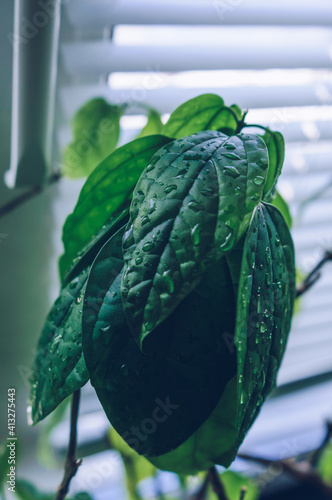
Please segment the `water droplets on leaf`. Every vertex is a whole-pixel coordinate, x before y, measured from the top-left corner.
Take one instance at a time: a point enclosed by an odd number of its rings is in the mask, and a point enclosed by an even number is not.
[[[225,149],[229,150],[233,150],[237,148],[236,147],[233,143],[227,143],[224,145]]]
[[[149,251],[154,247],[154,243],[152,242],[146,242],[143,246],[143,248],[142,248],[144,252],[148,252]]]
[[[168,293],[171,294],[174,292],[174,282],[171,276],[171,270],[166,270],[168,271],[163,272],[162,277],[167,288]]]
[[[266,323],[262,322],[260,326],[260,331],[261,333],[265,333],[267,331],[267,327]]]
[[[236,178],[240,176],[240,173],[236,167],[230,166],[226,166],[224,167],[223,168],[223,172],[227,175],[232,176],[230,177]]]
[[[141,256],[137,257],[135,260],[135,264],[138,265],[142,263],[143,259]]]
[[[188,208],[189,208],[195,212],[198,212],[204,209],[204,206],[198,202],[194,200],[188,203]]]
[[[253,181],[257,186],[262,185],[265,180],[264,177],[260,176],[256,176]]]
[[[173,184],[174,185],[167,186],[164,191],[167,194],[171,193],[172,191],[177,189],[177,185]]]
[[[236,160],[240,160],[241,159],[237,154],[233,153],[223,153],[221,154],[227,158]]]
[[[201,226],[200,224],[196,224],[193,228],[191,232],[192,241],[194,246],[198,246],[200,242],[200,238]]]
[[[143,216],[141,220],[141,224],[142,226],[150,222],[150,220],[148,216]]]

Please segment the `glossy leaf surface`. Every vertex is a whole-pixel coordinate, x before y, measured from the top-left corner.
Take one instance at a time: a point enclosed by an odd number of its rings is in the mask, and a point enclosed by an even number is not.
[[[82,353],[81,332],[82,311],[85,287],[89,271],[85,270],[63,289],[47,317],[38,345],[31,377],[31,389],[29,399],[29,404],[31,408],[31,420],[35,424],[44,418],[50,413],[68,396],[85,385],[89,378]]]
[[[214,130],[225,129],[229,135],[233,134],[237,131],[238,124],[241,118],[241,109],[234,105],[229,107],[225,106],[223,99],[219,96],[215,94],[203,94],[184,103],[180,106],[171,114],[169,119],[161,132],[168,137],[179,138],[206,130]]]
[[[237,425],[238,433],[238,447],[255,418],[265,398],[274,387],[277,373],[284,351],[289,331],[295,294],[295,273],[293,245],[289,231],[285,222],[279,211],[271,205],[260,204],[255,211],[245,239],[239,285],[235,338],[235,343],[238,354],[238,404],[239,408]]]
[[[122,305],[120,291],[122,260],[121,231],[111,238],[98,255],[90,273],[85,298],[83,321],[83,349],[91,381],[110,421],[117,431],[136,451],[149,457],[166,453],[182,444],[208,417],[220,399],[228,382],[236,373],[235,354],[229,351],[223,334],[234,331],[235,304],[233,295],[228,292],[231,280],[224,258],[216,265],[213,271],[206,273],[198,288],[189,295],[163,324],[158,327],[146,346],[145,355],[138,348],[128,328]]]
[[[65,251],[60,260],[60,270],[62,278],[72,265],[74,260],[82,250],[109,219],[114,214],[128,207],[136,182],[152,156],[171,139],[158,135],[137,139],[119,148],[106,158],[92,173],[88,178],[82,189],[77,203],[72,214],[68,216],[64,225],[62,237]]]
[[[267,170],[267,150],[260,136],[244,134],[229,137],[219,132],[207,131],[174,141],[158,152],[142,175],[135,189],[130,211],[130,217],[123,243],[125,265],[122,284],[122,294],[125,313],[136,342],[141,346],[145,337],[168,316],[198,283],[206,269],[234,247],[249,223],[252,212],[261,199]]]

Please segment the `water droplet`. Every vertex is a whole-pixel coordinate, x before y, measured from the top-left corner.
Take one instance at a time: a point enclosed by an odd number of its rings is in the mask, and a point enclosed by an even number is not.
[[[138,264],[142,263],[143,259],[142,257],[137,257],[135,260],[136,265],[140,265]]]
[[[74,289],[77,285],[79,281],[79,278],[77,277],[73,280],[72,280],[69,286],[70,289]]]
[[[198,246],[200,242],[200,238],[201,226],[200,224],[196,224],[193,228],[191,232],[192,241],[194,246]]]
[[[128,374],[128,368],[126,364],[122,364],[124,365],[121,365],[120,369],[121,373],[123,376],[127,376]]]
[[[257,186],[261,185],[265,181],[264,177],[260,176],[256,176],[253,181]]]
[[[155,200],[151,199],[150,198],[149,204],[149,208],[148,213],[151,214],[156,210],[156,204]]]
[[[233,230],[229,228],[229,232],[227,236],[225,237],[225,241],[221,244],[219,248],[225,251],[232,247],[233,242],[232,240]]]
[[[171,270],[167,270],[162,274],[162,278],[163,278],[165,283],[167,287],[168,293],[171,294],[174,292],[174,282],[171,276]]]
[[[261,333],[265,333],[267,330],[267,326],[263,321],[260,326],[260,331]]]
[[[202,190],[201,189],[201,194],[204,196],[208,197],[213,196],[214,192],[214,190],[210,188],[206,188]]]
[[[154,244],[153,242],[148,242],[144,244],[143,247],[143,251],[147,252],[153,248]]]
[[[232,143],[227,143],[223,146],[228,150],[232,150],[236,149],[236,146]]]
[[[241,192],[241,188],[239,186],[235,188],[235,195],[238,196],[239,196]]]
[[[234,153],[222,153],[224,157],[231,159],[238,160],[242,159],[237,155]]]
[[[148,172],[152,171],[155,167],[155,165],[151,164],[146,167],[146,172]]]
[[[150,222],[150,218],[149,220],[148,216],[143,216],[141,219],[141,224],[142,226]]]
[[[171,185],[165,188],[164,192],[167,194],[168,194],[174,190],[178,189],[176,188],[178,187],[174,184],[172,185]]]
[[[77,304],[81,303],[82,299],[82,296],[80,295],[76,298],[75,303]]]
[[[204,209],[203,205],[198,202],[194,200],[188,203],[188,208],[189,208],[195,212],[199,212],[199,211]]]
[[[232,176],[230,177],[236,178],[240,176],[240,171],[239,173],[238,169],[232,166],[227,166],[223,167],[223,172],[227,175]]]
[[[100,327],[100,331],[104,333],[108,332],[110,330],[111,326],[109,325],[106,326],[101,328]]]

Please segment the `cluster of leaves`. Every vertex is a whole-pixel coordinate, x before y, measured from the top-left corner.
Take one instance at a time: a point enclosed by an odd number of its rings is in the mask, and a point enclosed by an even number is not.
[[[273,388],[289,331],[295,292],[294,251],[287,224],[287,206],[275,191],[284,156],[284,143],[281,134],[262,128],[262,136],[248,133],[244,115],[236,105],[227,107],[218,95],[206,94],[186,102],[173,112],[159,135],[147,135],[120,147],[103,160],[87,179],[73,213],[68,217],[63,230],[64,253],[60,261],[62,290],[47,319],[42,333],[34,366],[30,399],[32,421],[36,423],[54,410],[60,402],[90,379],[113,426],[126,441],[158,467],[186,474],[208,468],[214,463],[229,465],[267,395]],[[131,429],[142,429],[143,437],[139,437]]]

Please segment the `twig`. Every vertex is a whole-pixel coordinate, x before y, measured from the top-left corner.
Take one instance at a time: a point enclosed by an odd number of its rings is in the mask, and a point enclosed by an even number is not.
[[[203,482],[200,486],[197,492],[191,497],[189,498],[192,500],[205,500],[206,498],[209,482],[209,474],[207,474]]]
[[[284,472],[288,474],[298,481],[308,484],[315,487],[325,494],[327,497],[332,499],[332,486],[325,483],[316,471],[311,466],[309,462],[305,461],[295,462],[294,458],[283,460],[272,460],[261,457],[244,454],[239,454],[238,457],[247,460],[253,461],[261,464],[267,466],[273,465],[278,467]]]
[[[245,497],[247,492],[247,489],[244,485],[241,489],[240,493],[240,497],[239,500],[244,500]]]
[[[79,406],[80,394],[80,390],[74,392],[72,399],[71,414],[70,435],[66,458],[65,462],[63,479],[60,485],[54,498],[54,500],[64,500],[69,488],[70,483],[72,479],[75,475],[78,469],[82,462],[82,460],[77,460],[76,457],[77,429],[77,423]]]
[[[215,467],[214,466],[209,469],[208,473],[208,477],[211,484],[214,492],[215,492],[219,500],[228,500],[221,480]]]
[[[326,433],[323,440],[321,444],[313,454],[311,458],[310,463],[312,467],[316,467],[326,447],[329,443],[332,437],[332,421],[330,420],[326,422]]]
[[[330,250],[326,250],[324,255],[322,258],[314,268],[308,275],[301,285],[299,287],[297,290],[296,294],[296,298],[297,298],[304,294],[320,277],[320,270],[326,262],[331,261],[332,261],[332,251]]]
[[[0,217],[6,215],[14,210],[19,207],[23,203],[39,194],[43,191],[45,187],[49,186],[57,182],[61,179],[61,172],[56,172],[50,176],[47,180],[44,186],[38,185],[39,186],[34,186],[12,200],[0,207]]]

